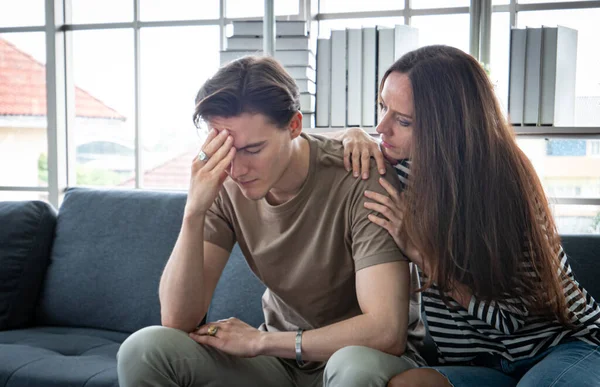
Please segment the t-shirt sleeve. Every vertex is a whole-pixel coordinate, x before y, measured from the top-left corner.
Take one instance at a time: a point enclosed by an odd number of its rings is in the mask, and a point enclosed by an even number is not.
[[[378,181],[380,176],[376,167],[372,167],[370,172],[370,176],[368,180],[357,179],[354,188],[353,193],[351,213],[351,224],[352,252],[355,263],[355,271],[374,265],[384,263],[398,261],[409,261],[402,253],[392,237],[387,230],[378,225],[373,223],[368,219],[368,215],[372,213],[376,215],[381,216],[380,214],[364,207],[365,200],[372,201],[364,196],[364,192],[368,190],[380,193],[387,196],[387,193]],[[392,167],[388,166],[386,174],[384,178],[391,183],[399,192],[401,189],[400,182]]]
[[[231,252],[236,241],[236,239],[232,220],[233,208],[224,187],[223,187],[207,213],[205,219],[204,240],[214,244],[230,252]]]

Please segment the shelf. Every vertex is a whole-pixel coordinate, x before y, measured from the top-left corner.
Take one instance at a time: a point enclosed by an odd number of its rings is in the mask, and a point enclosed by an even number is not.
[[[520,137],[524,136],[541,137],[566,137],[570,138],[579,137],[593,138],[600,137],[600,127],[593,127],[589,126],[585,127],[564,127],[542,126],[513,126],[516,135]]]

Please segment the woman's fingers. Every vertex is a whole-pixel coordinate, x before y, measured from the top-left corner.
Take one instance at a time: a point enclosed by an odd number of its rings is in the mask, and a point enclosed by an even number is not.
[[[393,236],[393,227],[391,223],[387,220],[383,218],[377,216],[373,214],[368,214],[368,218],[371,222],[376,224],[385,229]]]
[[[383,215],[390,221],[394,223],[400,223],[402,219],[401,220],[401,215],[398,215],[397,211],[393,208],[388,207],[377,203],[369,202],[365,202],[364,207],[370,210],[375,211]]]
[[[361,155],[361,163],[362,175],[362,179],[368,179],[369,175],[370,163],[370,150],[368,149],[363,149]]]
[[[364,194],[366,197],[386,206],[390,207],[395,206],[395,203],[388,196],[372,191],[367,190]]]
[[[346,170],[346,171],[350,172],[352,169],[351,156],[352,156],[350,148],[348,146],[344,146],[344,154],[343,156],[344,166]]]
[[[386,172],[386,167],[384,158],[382,153],[378,145],[377,144],[373,146],[374,150],[373,148],[372,154],[375,159],[378,170],[381,175],[384,175]]]
[[[380,177],[379,182],[380,184],[386,191],[388,193],[395,203],[399,203],[400,201],[400,195],[397,189],[389,182],[385,179]]]
[[[352,164],[353,176],[357,178],[360,174],[360,162],[361,152],[360,152],[355,148],[352,152],[352,157],[351,155],[352,160]]]

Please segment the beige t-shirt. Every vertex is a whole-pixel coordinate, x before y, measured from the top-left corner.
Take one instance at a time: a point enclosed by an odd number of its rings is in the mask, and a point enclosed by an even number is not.
[[[269,331],[294,331],[298,328],[314,329],[335,323],[362,314],[357,299],[355,283],[355,272],[370,266],[388,262],[406,260],[387,231],[369,221],[367,215],[372,212],[363,206],[365,189],[386,194],[378,181],[379,175],[376,166],[372,166],[368,181],[353,177],[343,166],[343,147],[340,141],[302,134],[310,146],[310,164],[307,178],[297,195],[286,203],[274,206],[263,199],[256,201],[247,199],[232,180],[227,180],[206,217],[205,240],[230,251],[238,243],[252,271],[267,287],[262,299],[265,322],[261,329]],[[424,337],[424,329],[420,314],[420,293],[412,292],[409,319],[409,341],[415,343]],[[388,165],[386,178],[400,191],[400,183],[392,167]],[[418,288],[418,276],[411,263],[411,290]]]

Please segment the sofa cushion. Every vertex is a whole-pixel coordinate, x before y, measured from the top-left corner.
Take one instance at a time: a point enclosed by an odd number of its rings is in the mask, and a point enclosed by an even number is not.
[[[146,326],[160,324],[160,312],[158,296],[158,287],[161,274],[172,250],[180,230],[186,198],[184,193],[153,192],[137,190],[94,190],[77,188],[68,190],[58,215],[55,240],[39,306],[38,320],[41,325],[51,325],[105,329],[131,333]]]
[[[0,332],[0,386],[15,387],[27,386],[62,387],[76,386],[97,387],[118,387],[116,354],[120,345],[128,335],[121,333],[88,329],[49,327],[41,327],[28,329]]]
[[[56,222],[56,210],[48,204],[40,201],[30,201],[28,202],[0,202],[0,330],[24,327],[31,323],[34,317],[35,309],[44,274],[46,270]]]
[[[236,244],[230,256],[227,264],[216,287],[205,321],[215,321],[232,317],[235,317],[255,327],[259,327],[264,321],[264,316],[262,310],[261,298],[266,288],[251,271],[238,245]]]
[[[600,235],[563,235],[561,238],[563,247],[569,259],[575,278],[586,290],[590,294],[594,297],[596,301],[600,301],[600,282],[597,280],[600,275]]]

